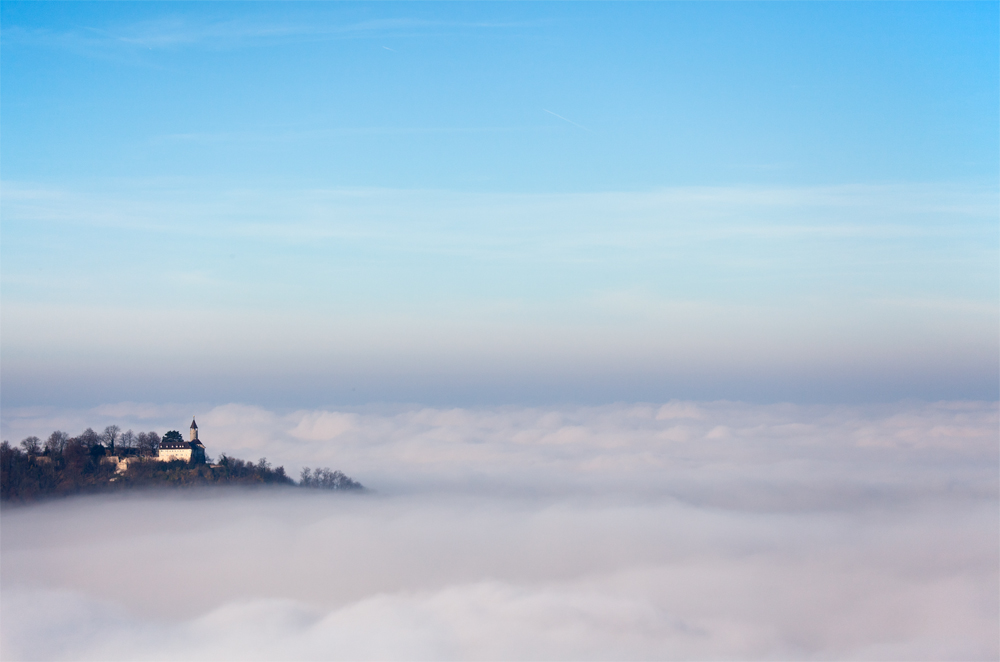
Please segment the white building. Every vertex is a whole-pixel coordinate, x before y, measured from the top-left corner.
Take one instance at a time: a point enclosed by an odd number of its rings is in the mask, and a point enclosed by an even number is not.
[[[161,461],[181,460],[186,462],[190,461],[192,457],[205,459],[205,448],[198,436],[198,427],[193,417],[190,429],[190,437],[189,441],[166,439],[162,440],[159,447],[158,458]]]

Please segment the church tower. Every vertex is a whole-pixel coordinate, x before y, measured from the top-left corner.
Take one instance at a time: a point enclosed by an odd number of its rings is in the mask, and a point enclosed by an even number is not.
[[[198,441],[198,427],[194,418],[193,417],[190,429],[190,442]]]

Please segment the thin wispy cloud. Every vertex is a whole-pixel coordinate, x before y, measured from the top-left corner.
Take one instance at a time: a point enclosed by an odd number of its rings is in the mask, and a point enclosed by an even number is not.
[[[336,390],[350,399],[422,400],[432,382],[441,397],[475,402],[489,393],[522,402],[660,397],[692,390],[702,397],[779,398],[895,398],[994,397],[996,359],[995,256],[982,248],[997,241],[989,188],[913,186],[788,188],[697,187],[638,192],[526,195],[383,189],[205,190],[189,183],[146,181],[87,191],[7,184],[0,204],[6,229],[56,227],[65,241],[38,246],[29,242],[4,256],[5,390],[25,398],[44,389],[39,374],[57,374],[66,398],[80,379],[95,393],[91,373],[112,374],[101,397],[165,397],[183,386],[180,374],[199,374],[199,391],[207,394],[216,374],[249,371],[226,398],[274,397],[278,392],[310,399],[326,391],[324,374],[338,375]],[[77,251],[76,235],[129,241],[135,255],[170,256],[162,264],[124,263]],[[947,275],[926,290],[926,274],[935,270]],[[194,317],[203,323],[176,328],[173,321]],[[74,361],[54,360],[60,352],[73,352]],[[130,186],[141,186],[142,197],[129,195]]]
[[[543,111],[564,121],[586,131],[591,132],[591,130],[577,123],[547,109],[543,109]]]
[[[444,31],[449,33],[471,31],[537,28],[540,22],[447,21],[401,18],[346,22],[320,13],[311,22],[297,22],[278,17],[244,18],[214,21],[198,21],[179,17],[101,26],[87,26],[65,31],[34,29],[14,24],[4,27],[0,34],[8,47],[33,46],[67,49],[83,53],[91,52],[95,54],[117,48],[163,51],[187,48],[228,49],[278,45],[292,42],[366,38],[387,34],[403,37],[431,37]]]
[[[610,246],[639,230],[638,242],[627,242],[635,248],[648,244],[652,231],[664,242],[734,237],[787,238],[802,237],[875,239],[917,237],[975,237],[992,233],[995,193],[992,187],[912,185],[833,187],[681,187],[639,192],[608,192],[557,194],[502,194],[374,188],[285,190],[237,189],[219,191],[210,196],[192,183],[165,182],[136,182],[150,198],[149,202],[133,195],[129,184],[107,187],[105,194],[7,181],[3,183],[4,213],[10,222],[63,222],[99,226],[109,222],[122,227],[162,229],[181,234],[206,234],[213,225],[224,224],[226,234],[256,234],[269,227],[292,238],[310,226],[289,221],[307,216],[345,219],[334,223],[312,224],[310,231],[338,236],[351,225],[350,218],[362,216],[364,226],[392,226],[392,236],[400,236],[399,215],[406,209],[406,224],[426,230],[425,221],[434,218],[454,219],[459,212],[473,223],[477,235],[485,224],[497,232],[522,233],[533,228],[580,231],[581,217],[592,232],[604,225],[614,234],[583,235],[576,240]],[[511,131],[524,129],[499,127],[461,128],[393,128],[371,127],[289,133],[287,139],[304,140],[326,136],[374,133],[390,134]],[[164,136],[164,140],[220,142],[269,139],[266,133],[187,133]],[[164,224],[129,224],[129,218],[162,216]],[[525,216],[549,222],[493,222],[506,218],[516,220]],[[437,224],[462,232],[450,219]],[[282,222],[269,224],[265,215],[272,213]],[[614,219],[614,223],[593,224],[599,219]],[[495,244],[499,233],[486,240]],[[219,218],[220,204],[226,213]],[[954,224],[957,215],[965,222]],[[204,222],[215,215],[215,223]]]
[[[536,132],[550,130],[543,126],[425,126],[405,126],[365,127],[342,127],[330,129],[311,129],[291,130],[282,128],[245,131],[193,132],[158,135],[151,138],[150,143],[154,145],[167,143],[208,144],[230,143],[235,144],[272,144],[314,142],[318,140],[334,140],[348,137],[408,135],[460,134],[526,132]]]

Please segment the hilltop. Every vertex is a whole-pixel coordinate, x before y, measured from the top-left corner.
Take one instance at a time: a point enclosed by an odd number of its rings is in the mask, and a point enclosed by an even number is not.
[[[363,486],[339,471],[332,471],[328,468],[303,469],[298,482],[287,475],[283,466],[273,467],[265,457],[254,463],[222,454],[215,463],[205,454],[205,448],[198,438],[196,422],[192,421],[191,441],[185,442],[177,431],[167,432],[162,438],[155,432],[133,434],[131,430],[122,434],[117,426],[110,426],[100,435],[90,428],[74,438],[56,430],[43,444],[38,437],[27,437],[17,447],[4,440],[0,446],[0,500],[7,502],[23,502],[45,497],[152,487],[170,487],[179,488],[202,485],[282,485],[335,490],[364,490]]]

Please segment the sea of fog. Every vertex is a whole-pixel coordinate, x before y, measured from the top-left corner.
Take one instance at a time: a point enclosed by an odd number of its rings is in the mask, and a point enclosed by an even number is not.
[[[673,659],[996,660],[1000,655],[1000,523],[997,403],[962,402],[830,407],[673,402],[590,407],[443,409],[397,407],[281,412],[243,405],[218,406],[197,415],[209,454],[268,459],[295,474],[304,466],[339,468],[371,489],[362,495],[284,488],[142,492],[64,499],[2,510],[0,546],[0,655],[4,660]],[[185,428],[192,408],[122,403],[85,411],[4,410],[3,437],[10,439],[115,424],[138,431]]]

